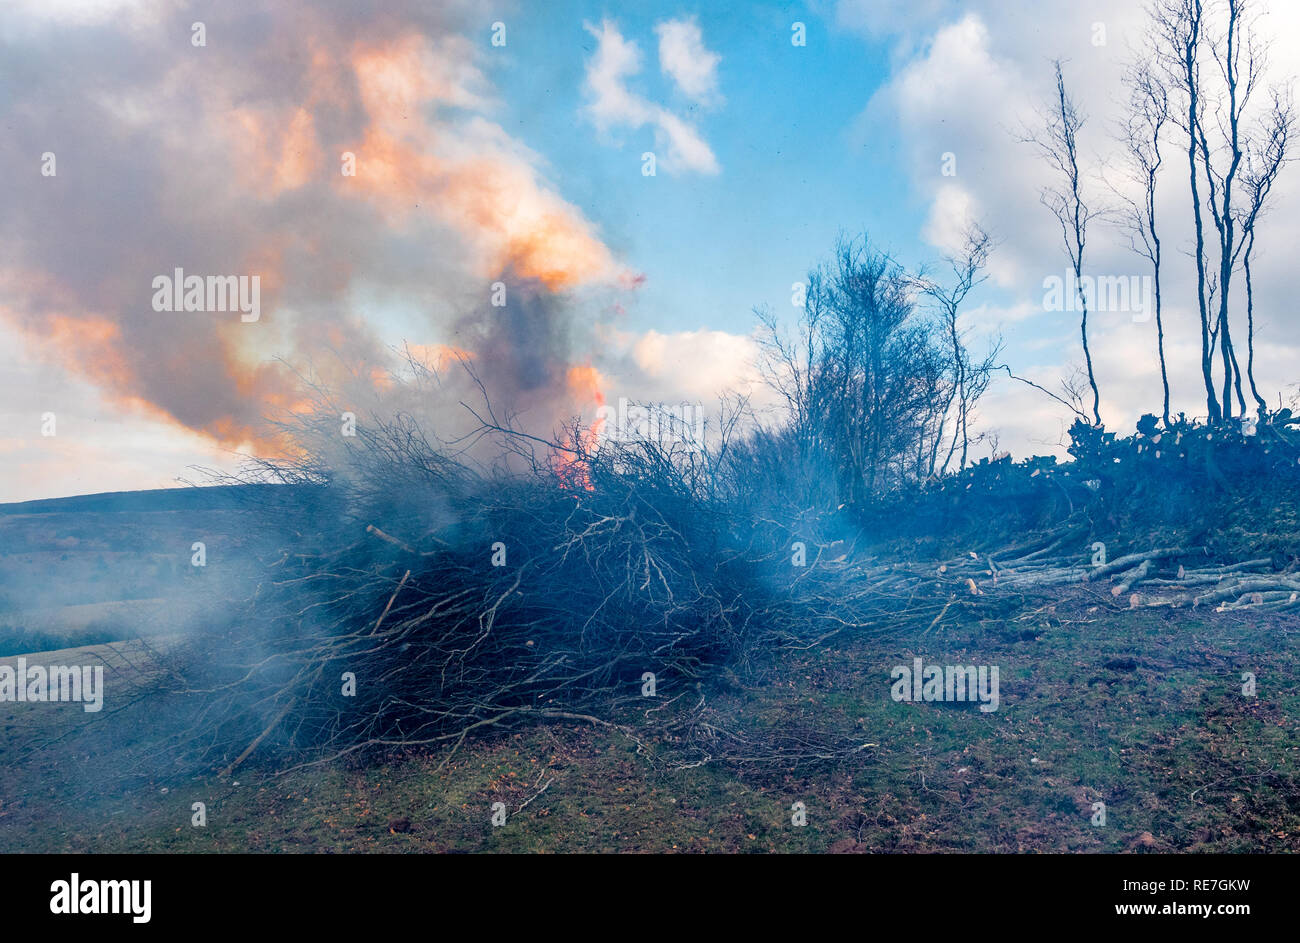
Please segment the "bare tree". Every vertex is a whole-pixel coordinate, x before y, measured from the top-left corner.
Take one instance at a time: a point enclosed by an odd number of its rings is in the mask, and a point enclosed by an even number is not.
[[[918,280],[864,239],[841,239],[832,261],[810,273],[802,317],[791,335],[770,311],[757,311],[765,330],[760,337],[762,373],[788,409],[787,439],[797,452],[796,461],[834,481],[830,488],[839,504],[854,505],[926,477],[935,434],[942,436],[944,405],[953,401],[951,358],[934,325],[919,315],[914,303]],[[967,399],[973,397],[972,371],[967,374]]]
[[[1123,223],[1129,234],[1130,246],[1150,262],[1153,272],[1157,344],[1163,391],[1162,418],[1166,428],[1170,423],[1170,390],[1164,344],[1161,271],[1162,247],[1157,225],[1156,187],[1163,158],[1161,147],[1164,129],[1170,119],[1168,87],[1150,57],[1137,60],[1126,72],[1124,80],[1129,92],[1128,108],[1120,136],[1126,155],[1126,174],[1132,183],[1140,186],[1142,195],[1139,201],[1124,193],[1119,194],[1127,205]]]
[[[1247,327],[1247,376],[1252,396],[1261,415],[1267,411],[1267,404],[1258,390],[1254,374],[1254,302],[1251,262],[1255,246],[1257,222],[1265,211],[1272,188],[1282,167],[1287,160],[1290,135],[1295,122],[1294,108],[1289,89],[1274,89],[1272,97],[1272,107],[1260,133],[1250,141],[1245,157],[1245,167],[1241,173],[1246,205],[1238,210],[1242,239],[1237,249],[1243,270],[1246,295]]]
[[[1208,188],[1207,201],[1218,237],[1219,263],[1219,303],[1217,317],[1218,340],[1224,374],[1222,400],[1224,420],[1232,418],[1231,398],[1234,387],[1242,413],[1245,407],[1231,333],[1229,304],[1238,236],[1238,216],[1234,209],[1234,190],[1245,153],[1246,142],[1243,137],[1243,117],[1263,69],[1264,57],[1255,44],[1253,24],[1248,16],[1246,0],[1223,0],[1226,22],[1221,36],[1206,36],[1212,58],[1223,84],[1222,94],[1215,98],[1213,115],[1216,140],[1212,146],[1207,131],[1207,115],[1200,114],[1195,128],[1199,154]]]
[[[944,259],[952,274],[951,282],[945,285],[922,274],[918,279],[919,290],[935,304],[948,345],[949,365],[952,375],[937,434],[932,437],[927,475],[944,475],[959,447],[960,453],[957,468],[964,468],[968,460],[970,440],[969,424],[974,405],[987,389],[1000,346],[996,341],[984,360],[977,364],[972,363],[964,332],[959,323],[962,305],[972,290],[987,279],[985,270],[993,243],[988,233],[975,222],[966,229],[961,250]],[[939,463],[938,454],[943,444],[943,427],[954,406],[953,429],[943,461]]]
[[[1199,57],[1204,13],[1202,0],[1156,0],[1150,11],[1157,42],[1157,51],[1170,88],[1176,88],[1181,92],[1185,108],[1181,114],[1171,112],[1186,137],[1190,194],[1194,220],[1198,307],[1200,319],[1202,376],[1206,392],[1208,418],[1212,423],[1221,419],[1221,411],[1213,380],[1207,270],[1205,251],[1206,244],[1197,159],[1197,143],[1202,111],[1200,67]]]
[[[1088,226],[1096,214],[1084,198],[1078,150],[1078,135],[1087,120],[1067,92],[1060,59],[1054,62],[1056,93],[1050,109],[1042,116],[1043,128],[1026,134],[1021,140],[1034,144],[1059,177],[1059,182],[1042,190],[1040,200],[1053,214],[1061,227],[1064,246],[1075,277],[1075,285],[1081,309],[1080,331],[1088,382],[1092,395],[1093,422],[1100,427],[1099,396],[1087,333],[1088,300],[1082,277]]]

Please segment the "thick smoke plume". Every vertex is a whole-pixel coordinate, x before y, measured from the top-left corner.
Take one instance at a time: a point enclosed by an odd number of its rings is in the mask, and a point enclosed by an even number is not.
[[[303,375],[352,399],[385,392],[408,344],[440,361],[461,353],[503,406],[535,417],[541,429],[593,404],[574,401],[569,368],[587,361],[569,323],[573,309],[634,284],[584,216],[546,183],[537,158],[493,121],[493,90],[484,69],[489,23],[466,5],[407,2],[366,4],[293,0],[273,5],[235,1],[194,9],[182,3],[143,2],[125,10],[133,25],[32,20],[0,30],[0,115],[7,130],[0,141],[0,316],[65,369],[90,380],[112,398],[234,446],[272,454],[279,446],[261,423],[264,417],[304,409]],[[155,311],[152,280],[181,267],[187,274],[259,277],[261,317],[249,324],[236,313]],[[492,307],[493,284],[506,285],[506,307]],[[53,155],[55,175],[41,175],[45,154]]]

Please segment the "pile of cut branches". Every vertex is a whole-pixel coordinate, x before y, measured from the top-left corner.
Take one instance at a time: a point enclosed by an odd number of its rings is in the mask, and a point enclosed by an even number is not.
[[[188,692],[202,696],[207,757],[235,767],[256,747],[329,757],[377,748],[456,743],[475,730],[548,718],[608,718],[611,703],[640,696],[648,672],[669,690],[704,678],[712,666],[732,661],[748,642],[756,610],[771,603],[772,594],[757,576],[757,560],[725,545],[730,530],[714,511],[681,490],[654,487],[654,479],[602,475],[601,488],[574,487],[552,474],[486,474],[442,460],[422,483],[406,477],[402,491],[376,502],[340,495],[338,522],[317,548],[288,548],[227,631],[178,651],[174,667]]]
[[[646,442],[604,443],[599,450],[533,440],[491,422],[483,428],[511,461],[488,468],[425,439],[413,422],[368,423],[343,457],[305,449],[302,458],[262,467],[303,492],[300,513],[277,524],[291,538],[249,600],[236,608],[227,626],[174,650],[168,664],[193,712],[178,745],[205,764],[231,771],[256,754],[282,767],[351,755],[458,744],[474,733],[554,720],[611,724],[636,739],[656,737],[685,747],[683,762],[728,757],[748,762],[840,758],[862,747],[818,731],[778,732],[765,739],[722,729],[708,702],[718,676],[770,671],[783,649],[811,647],[844,631],[880,634],[922,627],[959,610],[991,606],[992,599],[953,599],[949,581],[864,557],[851,544],[736,500],[709,456],[687,448]],[[569,442],[589,441],[576,429]]]

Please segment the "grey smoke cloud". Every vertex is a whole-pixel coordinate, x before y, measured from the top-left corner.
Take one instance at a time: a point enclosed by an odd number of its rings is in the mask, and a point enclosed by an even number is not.
[[[616,278],[618,270],[590,224],[545,182],[528,153],[490,121],[491,93],[466,32],[485,26],[467,3],[288,1],[271,6],[240,0],[202,7],[166,2],[135,4],[110,17],[41,17],[19,11],[0,33],[0,307],[0,329],[21,334],[24,344],[113,397],[232,445],[259,441],[261,418],[300,402],[295,365],[328,384],[346,385],[394,364],[394,342],[447,343],[473,354],[477,370],[500,380],[499,396],[559,390],[574,338],[565,302],[549,295]],[[259,276],[261,315],[254,323],[227,312],[155,311],[153,281],[177,269],[203,277]],[[503,311],[488,307],[488,285],[497,278],[512,283],[512,305]],[[193,45],[191,24],[202,19],[206,46]],[[41,175],[46,153],[54,155],[54,176]],[[355,177],[342,173],[346,154],[354,155]],[[390,318],[398,307],[416,318]]]

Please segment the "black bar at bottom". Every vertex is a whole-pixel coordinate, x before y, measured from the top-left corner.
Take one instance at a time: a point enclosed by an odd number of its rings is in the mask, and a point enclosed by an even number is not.
[[[818,924],[838,913],[877,933],[884,927],[975,930],[984,921],[1054,920],[1041,927],[1185,928],[1193,923],[1229,932],[1259,917],[1284,920],[1296,905],[1287,857],[955,856],[777,856],[740,861],[701,857],[669,862],[626,856],[607,861],[569,855],[553,860],[514,856],[9,856],[1,863],[0,902],[9,931],[31,924],[82,930],[111,925],[126,932],[198,928],[213,931],[367,931],[425,921],[431,935],[450,933],[446,916],[495,933],[514,923],[527,932],[544,926],[550,935],[645,923],[657,932],[694,914],[735,925],[788,917]],[[593,923],[604,914],[612,923]]]

